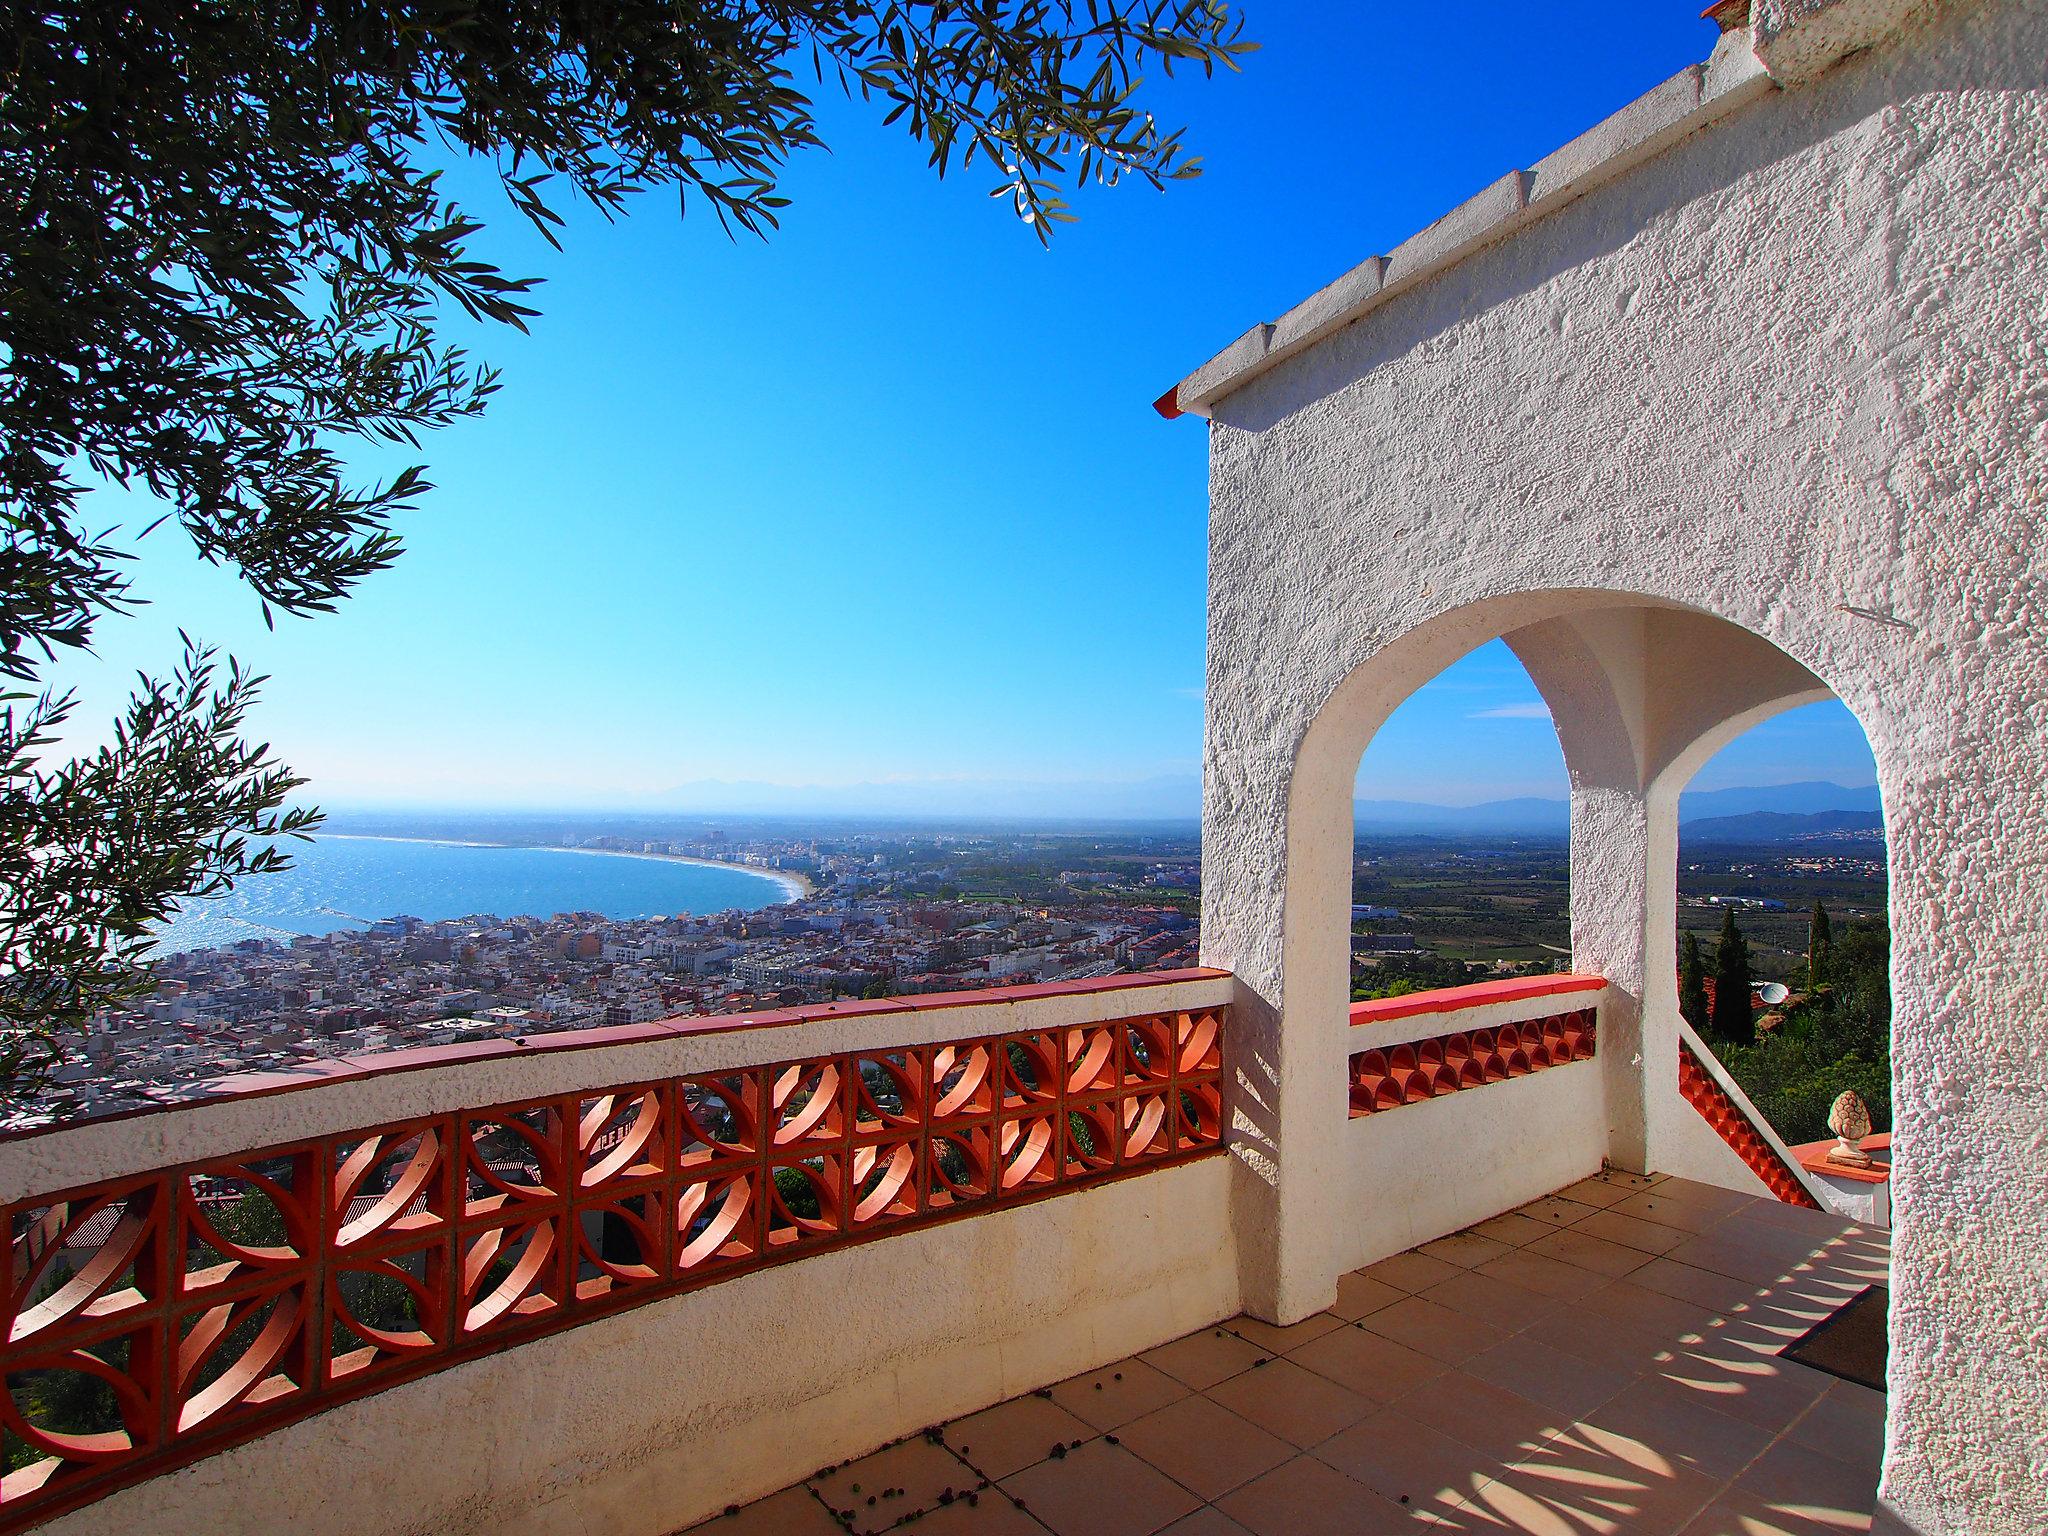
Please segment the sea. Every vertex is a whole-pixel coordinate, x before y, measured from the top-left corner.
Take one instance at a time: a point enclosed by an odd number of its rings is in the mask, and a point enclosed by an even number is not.
[[[792,899],[797,888],[786,879],[733,867],[575,849],[493,846],[459,842],[322,834],[310,843],[290,845],[292,868],[281,873],[247,877],[225,896],[186,904],[158,933],[158,955],[266,938],[285,941],[296,935],[359,930],[380,919],[406,914],[432,920],[481,914],[550,916],[558,912],[587,911],[614,918],[711,914],[736,909],[750,911]]]

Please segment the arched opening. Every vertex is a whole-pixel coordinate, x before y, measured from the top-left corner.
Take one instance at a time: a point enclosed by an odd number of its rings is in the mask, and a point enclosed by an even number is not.
[[[1700,1141],[1721,1142],[1686,1089],[1688,1064],[1712,1052],[1682,1039],[1676,970],[1679,792],[1720,748],[1763,720],[1834,696],[1827,683],[1781,647],[1740,625],[1678,604],[1608,591],[1556,591],[1493,598],[1425,621],[1381,646],[1334,681],[1305,725],[1279,788],[1286,813],[1274,859],[1260,860],[1253,842],[1221,847],[1205,893],[1205,959],[1232,968],[1253,997],[1242,1018],[1237,1137],[1249,1180],[1266,1189],[1247,1204],[1247,1229],[1274,1231],[1270,1275],[1248,1274],[1254,1297],[1270,1283],[1273,1316],[1313,1307],[1345,1268],[1459,1230],[1608,1167],[1640,1174],[1721,1172]],[[1355,793],[1369,750],[1399,744],[1395,714],[1456,660],[1511,652],[1551,717],[1569,799],[1568,968],[1598,996],[1597,1052],[1551,1060],[1568,1069],[1527,1074],[1468,1099],[1454,1117],[1435,1104],[1385,1121],[1436,1129],[1414,1146],[1384,1130],[1343,1135],[1362,1037],[1354,1033],[1353,907],[1358,871]],[[1228,755],[1211,763],[1211,800],[1251,825],[1260,785],[1233,782]],[[1551,1003],[1506,1010],[1499,1023],[1543,1022],[1573,1010]],[[1212,676],[1212,733],[1230,734],[1215,714],[1234,680]],[[1332,1228],[1329,1193],[1339,1190],[1349,1225]],[[1390,1050],[1411,1044],[1411,1023],[1385,1037]]]
[[[1861,726],[1845,707],[1831,701],[1788,710],[1737,735],[1703,764],[1681,793],[1676,898],[1680,1014],[1809,1177],[1809,1186],[1831,1210],[1880,1228],[1890,1226],[1891,1010],[1887,851],[1875,763]],[[1868,1134],[1838,1137],[1837,1127],[1855,1133],[1858,1108],[1839,1099],[1853,1093],[1869,1123]]]
[[[1362,754],[1355,784],[1351,923],[1351,998],[1353,1003],[1494,979],[1569,970],[1569,778],[1550,711],[1525,667],[1503,640],[1477,647],[1423,684],[1391,712]]]

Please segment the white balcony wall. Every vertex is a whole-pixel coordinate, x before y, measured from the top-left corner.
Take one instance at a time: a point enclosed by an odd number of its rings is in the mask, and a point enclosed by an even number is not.
[[[56,1536],[272,1536],[560,1536],[564,1532],[661,1536],[899,1437],[1181,1336],[1239,1311],[1228,1158],[1212,1157],[783,1263],[537,1339],[334,1408],[110,1496],[40,1528]],[[0,1145],[0,1192],[9,1198],[436,1112],[718,1069],[1225,1004],[1233,993],[1228,977],[924,1012],[894,1012],[430,1068],[78,1127]]]

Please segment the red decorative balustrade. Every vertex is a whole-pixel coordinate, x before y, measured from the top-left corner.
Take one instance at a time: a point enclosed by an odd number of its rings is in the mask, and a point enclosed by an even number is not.
[[[1596,1011],[1589,1008],[1545,1017],[1449,1033],[1431,1038],[1360,1051],[1350,1057],[1350,1115],[1356,1118],[1477,1086],[1523,1076],[1557,1065],[1594,1057],[1597,1043]]]
[[[12,1530],[342,1401],[589,1320],[770,1265],[1220,1152],[1221,1007],[777,1063],[434,1115],[54,1194],[9,1207],[0,1337],[7,1472],[0,1486],[0,1530]]]
[[[1680,1092],[1781,1202],[1817,1209],[1821,1208],[1797,1172],[1716,1079],[1685,1040],[1679,1042],[1678,1083]]]

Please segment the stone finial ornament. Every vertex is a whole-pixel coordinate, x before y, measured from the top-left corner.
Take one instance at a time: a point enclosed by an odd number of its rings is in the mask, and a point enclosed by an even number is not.
[[[1861,1149],[1861,1141],[1871,1133],[1872,1123],[1867,1107],[1855,1091],[1844,1091],[1834,1100],[1827,1118],[1828,1127],[1837,1137],[1839,1143],[1826,1154],[1827,1162],[1868,1169],[1874,1160]]]

